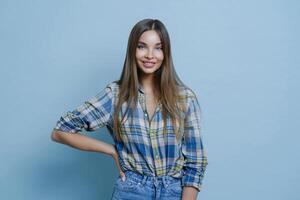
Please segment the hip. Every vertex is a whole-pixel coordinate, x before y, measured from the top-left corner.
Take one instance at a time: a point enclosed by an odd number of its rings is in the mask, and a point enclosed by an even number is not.
[[[133,171],[126,171],[125,174],[126,178],[123,182],[119,176],[115,182],[112,198],[113,200],[132,199],[136,199],[141,198],[147,200],[158,199],[179,200],[181,199],[183,187],[182,186],[182,179],[169,176],[158,176],[156,177],[143,175]]]

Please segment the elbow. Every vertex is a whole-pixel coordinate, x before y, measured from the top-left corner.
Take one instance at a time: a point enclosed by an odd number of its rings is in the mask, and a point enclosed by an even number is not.
[[[55,142],[61,142],[61,137],[60,133],[56,130],[53,130],[51,136],[51,140]]]

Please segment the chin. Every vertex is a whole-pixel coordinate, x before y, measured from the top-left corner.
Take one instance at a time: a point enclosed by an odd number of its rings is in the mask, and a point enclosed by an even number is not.
[[[147,68],[143,67],[139,67],[139,71],[140,71],[144,74],[152,74],[156,72],[159,68],[160,67]]]

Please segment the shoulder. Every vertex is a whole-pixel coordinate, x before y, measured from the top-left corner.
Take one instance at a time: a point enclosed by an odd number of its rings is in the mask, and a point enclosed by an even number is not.
[[[113,81],[107,84],[105,89],[110,91],[111,93],[116,94],[119,90],[119,85],[117,81],[115,81],[117,80]]]
[[[181,109],[185,112],[186,112],[192,108],[192,107],[196,105],[198,106],[199,104],[196,93],[189,87],[185,85],[180,85],[182,86],[178,86],[178,95],[177,97],[179,105],[184,109]]]
[[[118,90],[119,89],[119,85],[117,81],[116,80],[109,82],[106,86],[106,88],[108,88],[112,90],[113,91]]]
[[[181,102],[184,106],[184,110],[186,115],[190,115],[196,113],[201,113],[200,103],[199,102],[197,97],[196,92],[189,87],[185,86],[182,86],[179,93],[180,93],[182,101],[181,99],[180,104]]]
[[[119,94],[119,84],[117,80],[116,80],[109,82],[106,86],[104,90],[108,97],[115,103],[117,102]]]
[[[119,88],[117,82],[115,81],[113,81],[108,83],[97,93],[96,94],[96,95],[91,98],[91,100],[98,101],[99,101],[106,98],[106,99],[108,98],[112,99],[115,98],[117,92]]]
[[[181,100],[182,98],[185,99],[192,99],[190,98],[194,99],[193,98],[197,99],[197,96],[195,92],[189,87],[185,85],[181,85],[179,86],[178,87],[178,96]]]

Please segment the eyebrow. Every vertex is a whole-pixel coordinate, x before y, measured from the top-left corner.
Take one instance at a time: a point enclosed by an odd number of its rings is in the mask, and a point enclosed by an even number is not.
[[[147,45],[147,44],[141,41],[139,41],[137,42],[145,45]],[[160,42],[154,45],[158,46],[156,45],[162,45],[162,43]]]

